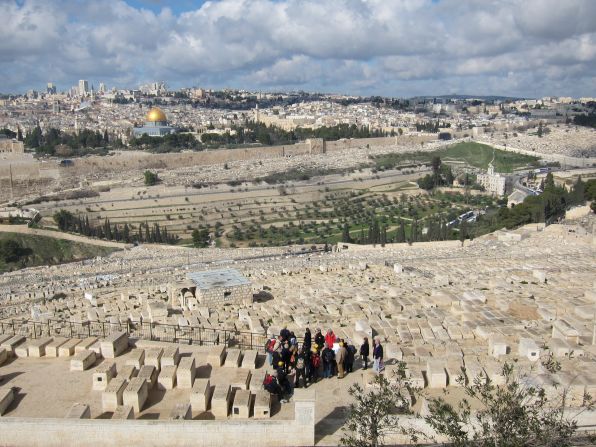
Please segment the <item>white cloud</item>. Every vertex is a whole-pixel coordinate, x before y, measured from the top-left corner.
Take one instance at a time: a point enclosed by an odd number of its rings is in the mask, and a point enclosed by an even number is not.
[[[0,15],[7,25],[0,28],[0,89],[7,91],[41,86],[50,80],[66,87],[82,77],[109,82],[126,82],[131,86],[147,80],[165,79],[172,85],[191,85],[198,80],[210,86],[234,85],[241,87],[288,87],[351,93],[369,93],[407,96],[424,87],[437,93],[459,88],[460,92],[522,95],[545,94],[593,95],[596,52],[596,0],[441,0],[437,2],[425,0],[228,0],[207,2],[197,9],[176,15],[166,7],[159,13],[133,7],[120,0],[81,2],[74,0],[25,0],[21,2],[0,0]]]

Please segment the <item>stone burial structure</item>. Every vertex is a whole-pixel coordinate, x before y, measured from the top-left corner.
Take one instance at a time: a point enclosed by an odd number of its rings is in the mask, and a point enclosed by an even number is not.
[[[170,284],[171,299],[173,307],[180,307],[184,309],[193,310],[199,306],[221,306],[225,304],[250,304],[252,301],[252,284],[239,270],[231,269],[226,269],[198,272],[188,273],[186,281],[181,282],[174,284]]]

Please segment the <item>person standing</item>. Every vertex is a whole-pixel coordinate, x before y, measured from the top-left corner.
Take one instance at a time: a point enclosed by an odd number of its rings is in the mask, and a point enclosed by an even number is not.
[[[332,329],[328,329],[327,333],[325,336],[325,343],[331,348],[333,348],[333,346],[336,342],[337,338]]]
[[[343,379],[345,374],[344,369],[345,364],[347,355],[347,351],[345,347],[345,344],[343,340],[339,340],[339,349],[337,353],[336,360],[337,365],[338,379]]]
[[[306,376],[307,357],[310,353],[303,348],[297,355],[295,363],[295,388],[301,388],[300,382],[300,378],[302,378],[304,388],[308,387],[307,386],[307,374]]]
[[[322,355],[324,373],[323,376],[325,378],[329,378],[333,376],[333,367],[335,359],[335,354],[332,348],[326,345],[322,352],[321,357]]]
[[[364,337],[364,340],[360,348],[360,354],[363,364],[363,368],[365,371],[368,367],[368,364],[370,352],[369,342],[367,337]]]
[[[348,341],[344,343],[347,353],[345,362],[345,366],[344,368],[346,373],[350,373],[353,372],[353,367],[355,359],[355,356],[357,351],[355,346],[348,339]]]
[[[374,340],[373,359],[374,363],[373,364],[373,369],[376,373],[380,373],[384,370],[383,359],[383,348],[380,339],[377,335]]]
[[[324,336],[323,336],[320,328],[316,328],[316,333],[314,339],[315,344],[315,348],[320,352],[323,350],[324,346],[325,340]]]
[[[303,343],[303,347],[308,353],[311,349],[312,343],[312,337],[310,329],[307,327],[305,331]]]

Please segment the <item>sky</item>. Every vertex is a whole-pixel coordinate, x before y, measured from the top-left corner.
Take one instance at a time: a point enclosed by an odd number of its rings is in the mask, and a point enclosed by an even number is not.
[[[119,88],[135,88],[143,83],[162,80],[172,89],[181,87],[234,88],[267,91],[297,90],[354,95],[378,95],[396,97],[451,94],[496,95],[528,97],[555,96],[596,96],[596,0],[228,0],[214,1],[168,0],[0,0],[0,93],[17,93],[32,89],[43,90],[47,82],[53,82],[63,91],[85,78],[97,88],[99,82]]]

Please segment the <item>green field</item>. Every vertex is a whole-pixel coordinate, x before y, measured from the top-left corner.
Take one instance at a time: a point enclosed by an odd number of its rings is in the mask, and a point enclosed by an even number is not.
[[[489,162],[495,157],[494,164],[496,172],[509,173],[515,169],[530,166],[535,166],[539,164],[539,158],[531,156],[495,149],[491,146],[474,142],[464,142],[451,145],[446,148],[430,152],[416,151],[418,152],[384,154],[372,157],[376,170],[385,170],[410,164],[430,163],[433,157],[440,157],[443,162],[455,161],[464,163],[468,165],[483,169],[487,169]]]
[[[50,265],[92,258],[98,256],[105,256],[118,250],[114,248],[96,246],[42,236],[13,233],[0,233],[0,243],[4,241],[11,240],[18,242],[23,248],[24,255],[17,262],[6,262],[3,256],[0,256],[0,272],[10,271],[22,268],[43,265]]]
[[[462,142],[450,146],[446,149],[437,153],[443,160],[453,160],[462,161],[468,164],[486,170],[494,155],[494,160],[493,164],[497,172],[511,173],[514,169],[536,164],[539,158],[532,156],[499,150],[487,145],[473,142]]]

